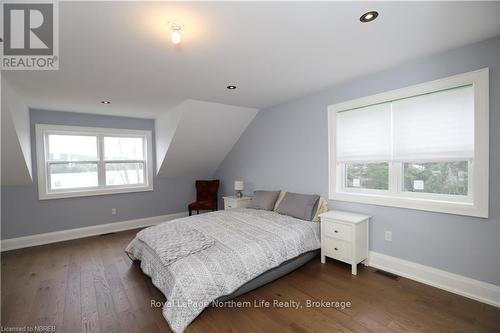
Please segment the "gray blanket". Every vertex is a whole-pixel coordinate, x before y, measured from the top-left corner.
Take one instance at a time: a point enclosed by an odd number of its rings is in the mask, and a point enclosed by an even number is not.
[[[201,232],[196,229],[189,227],[182,222],[178,220],[167,223],[163,223],[156,226],[145,229],[139,232],[136,237],[148,245],[159,257],[163,264],[167,266],[176,261],[182,258],[212,246],[216,242],[212,239],[207,237]]]
[[[319,223],[304,221],[270,211],[247,209],[234,209],[232,210],[214,212],[166,222],[164,224],[181,223],[185,226],[200,231],[206,238],[215,240],[213,245],[194,253],[188,255],[166,265],[158,253],[153,249],[163,236],[155,227],[146,229],[128,245],[126,251],[132,258],[141,260],[141,268],[147,275],[151,276],[153,284],[168,298],[163,308],[163,314],[173,331],[178,333],[184,331],[188,324],[194,319],[213,301],[222,296],[230,294],[247,282],[270,269],[278,266],[285,261],[320,247]]]

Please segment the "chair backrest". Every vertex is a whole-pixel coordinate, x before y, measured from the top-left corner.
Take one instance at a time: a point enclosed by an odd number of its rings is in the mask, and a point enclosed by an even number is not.
[[[217,197],[219,186],[219,180],[198,180],[196,181],[197,201],[205,201],[212,200],[216,202],[217,202]]]

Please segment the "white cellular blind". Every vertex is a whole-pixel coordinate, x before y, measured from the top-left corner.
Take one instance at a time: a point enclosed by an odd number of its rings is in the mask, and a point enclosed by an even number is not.
[[[470,85],[401,99],[355,109],[336,112],[336,161],[342,163],[351,162],[406,161],[415,161],[466,160],[474,157],[474,88]]]
[[[472,86],[468,86],[395,101],[392,103],[393,121],[393,141],[394,153],[393,157],[395,161],[428,161],[451,160],[465,160],[473,158],[474,152],[474,94]]]
[[[367,162],[386,161],[391,159],[391,107],[389,102],[377,105],[369,106],[353,110],[336,113],[337,120],[336,142],[337,158],[337,162]]]

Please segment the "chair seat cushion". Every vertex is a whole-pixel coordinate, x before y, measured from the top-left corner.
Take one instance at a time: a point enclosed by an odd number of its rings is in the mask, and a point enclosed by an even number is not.
[[[188,205],[188,209],[193,210],[212,209],[216,208],[215,207],[215,202],[211,200],[206,200],[208,201],[199,201],[193,202]]]

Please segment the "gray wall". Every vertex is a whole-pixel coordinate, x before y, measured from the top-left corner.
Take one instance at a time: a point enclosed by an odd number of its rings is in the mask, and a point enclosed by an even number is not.
[[[328,194],[327,106],[335,103],[486,67],[490,67],[490,219],[486,219],[346,202],[329,201],[330,208],[364,213],[372,216],[370,236],[371,250],[492,283],[500,285],[500,135],[500,95],[500,37],[430,57],[333,87],[325,91],[261,111],[250,125],[216,172],[216,176],[221,178],[224,193],[233,194],[232,185],[233,180],[245,180],[248,192],[254,189],[281,189],[289,191],[320,194],[326,198]],[[385,230],[392,230],[393,242],[384,241]]]
[[[34,128],[36,123],[82,126],[148,130],[154,131],[154,120],[62,112],[38,110],[30,110],[30,116],[32,159],[34,184],[19,186],[1,186],[1,210],[2,224],[1,237],[5,239],[29,235],[101,224],[186,211],[188,203],[195,198],[194,178],[190,177],[167,178],[159,177],[154,177],[154,191],[72,198],[45,200],[38,201],[37,178]],[[111,208],[117,208],[117,215],[111,215]]]

